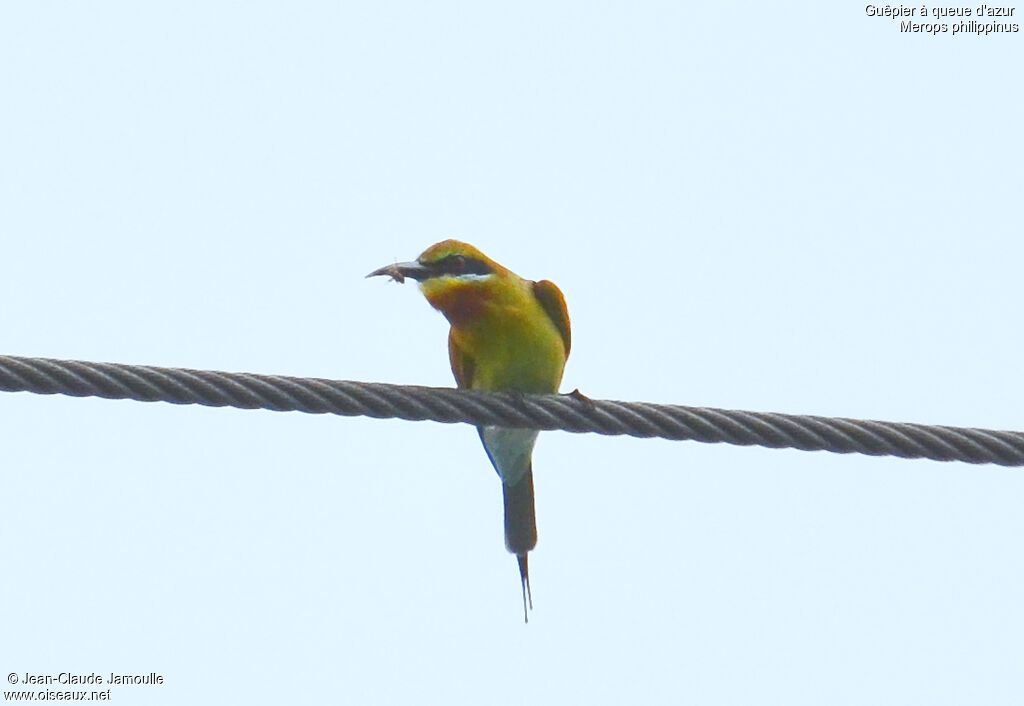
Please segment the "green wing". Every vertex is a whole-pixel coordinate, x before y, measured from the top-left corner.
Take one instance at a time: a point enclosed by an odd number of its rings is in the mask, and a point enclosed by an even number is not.
[[[571,333],[570,322],[564,297],[562,293],[554,283],[547,280],[533,282],[533,291],[536,298],[551,320],[562,337],[565,347],[566,356],[568,356],[571,346]]]
[[[473,380],[475,365],[474,360],[465,353],[456,343],[454,337],[450,331],[449,340],[449,354],[451,367],[458,386],[460,388],[471,388]]]

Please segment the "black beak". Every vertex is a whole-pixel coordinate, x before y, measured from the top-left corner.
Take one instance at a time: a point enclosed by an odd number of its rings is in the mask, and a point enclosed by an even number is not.
[[[385,275],[390,277],[395,281],[402,283],[408,277],[420,281],[429,278],[432,274],[432,270],[416,261],[411,262],[397,263],[382,267],[368,274],[367,277],[380,276]]]

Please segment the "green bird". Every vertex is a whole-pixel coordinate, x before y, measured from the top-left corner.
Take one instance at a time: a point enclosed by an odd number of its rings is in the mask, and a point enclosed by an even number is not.
[[[417,280],[424,297],[450,322],[449,357],[455,379],[459,388],[530,393],[557,393],[571,345],[571,327],[564,298],[558,287],[550,281],[533,281],[522,278],[491,259],[470,244],[447,239],[428,248],[415,261],[384,266],[367,276],[387,275],[402,283],[406,277]],[[537,536],[532,467],[532,451],[539,431],[485,425],[477,430],[489,459],[502,482],[504,505],[504,528],[506,549],[517,556],[523,596],[524,618],[528,621],[527,605],[533,609],[527,555],[536,546]]]

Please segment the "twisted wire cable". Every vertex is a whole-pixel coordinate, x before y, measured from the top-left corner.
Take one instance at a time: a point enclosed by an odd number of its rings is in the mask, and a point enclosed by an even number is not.
[[[666,439],[796,449],[1011,466],[1024,466],[1024,432],[1004,431],[631,402],[592,400],[576,393],[565,395],[494,392],[279,376],[7,356],[0,356],[0,390],[93,397],[310,413],[499,426]]]

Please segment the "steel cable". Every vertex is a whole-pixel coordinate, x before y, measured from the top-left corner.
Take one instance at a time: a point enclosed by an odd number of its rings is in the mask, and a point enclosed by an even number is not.
[[[591,400],[578,394],[544,395],[478,391],[279,376],[7,356],[0,356],[0,390],[214,406],[431,421],[621,435],[808,450],[1019,466],[1024,465],[1024,432],[1003,431],[617,401]]]

